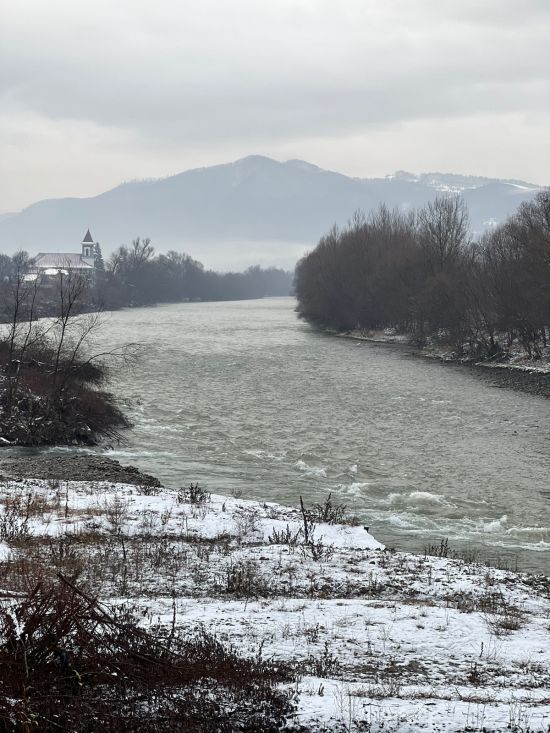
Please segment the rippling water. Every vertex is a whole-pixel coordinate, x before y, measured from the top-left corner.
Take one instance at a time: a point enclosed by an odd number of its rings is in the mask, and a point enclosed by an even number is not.
[[[114,389],[122,398],[135,425],[127,437],[127,445],[107,452],[120,460],[134,463],[174,486],[198,480],[216,493],[240,489],[244,496],[296,504],[300,493],[307,501],[322,500],[330,492],[364,520],[379,539],[397,548],[422,551],[426,543],[447,536],[452,544],[484,547],[484,555],[518,555],[520,569],[547,571],[550,547],[548,479],[550,472],[550,402],[540,397],[491,387],[489,382],[465,369],[411,358],[404,348],[363,343],[321,334],[296,319],[292,298],[226,303],[177,304],[112,313],[101,336],[108,342],[140,341],[145,346],[139,367],[116,374]]]

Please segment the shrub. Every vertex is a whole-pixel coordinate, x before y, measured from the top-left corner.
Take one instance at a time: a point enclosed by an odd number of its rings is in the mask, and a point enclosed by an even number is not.
[[[316,521],[318,518],[318,514],[316,510],[306,510],[302,497],[300,495],[300,506],[303,524],[303,542],[301,545],[301,549],[304,559],[309,555],[314,560],[318,561],[331,559],[334,549],[334,545],[326,545],[321,538],[316,538],[315,534],[316,528]],[[324,506],[330,506],[330,493],[328,499]],[[330,515],[330,508],[326,513]]]
[[[347,510],[347,506],[344,504],[335,504],[332,500],[332,495],[330,492],[323,504],[317,503],[313,504],[313,513],[317,521],[332,524],[340,524],[344,523]]]
[[[302,555],[305,560],[308,556],[315,561],[330,560],[334,553],[334,545],[324,543],[322,538],[315,539],[311,539],[306,543],[302,543],[301,548]]]
[[[331,651],[327,640],[324,645],[324,649],[320,656],[316,657],[310,654],[305,661],[305,667],[308,673],[323,678],[337,677],[341,671],[341,664]]]
[[[78,731],[90,733],[100,730],[120,733],[124,731],[166,733],[173,731],[205,733],[252,733],[260,730],[270,733],[281,730],[294,712],[290,695],[276,689],[276,684],[293,680],[293,674],[281,664],[241,658],[203,630],[187,638],[175,629],[146,631],[139,628],[134,610],[126,605],[108,610],[61,576],[59,581],[49,586],[39,582],[18,605],[4,601],[0,608],[0,731]]]
[[[23,540],[29,537],[31,533],[28,523],[28,518],[25,516],[21,516],[19,511],[15,506],[4,511],[0,516],[0,540]]]
[[[190,483],[187,488],[181,488],[178,492],[177,499],[178,503],[189,503],[195,505],[203,505],[209,502],[212,495],[197,483]]]
[[[293,531],[287,522],[286,528],[282,530],[278,531],[274,528],[272,528],[272,532],[268,537],[269,544],[284,544],[293,547],[298,544],[303,536],[303,532],[301,528]]]
[[[259,569],[258,563],[250,560],[240,561],[230,565],[226,570],[225,589],[227,593],[246,598],[252,598],[269,595],[269,586],[268,579],[263,576]]]

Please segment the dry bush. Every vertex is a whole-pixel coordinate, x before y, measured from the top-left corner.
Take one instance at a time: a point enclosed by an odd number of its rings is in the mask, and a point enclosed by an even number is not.
[[[270,587],[269,578],[262,574],[260,565],[256,562],[251,560],[244,560],[232,564],[227,567],[225,575],[225,592],[240,597],[249,598],[266,597],[274,594]]]
[[[4,412],[1,423],[2,435],[15,444],[27,446],[70,443],[95,444],[98,435],[116,439],[120,437],[119,430],[130,425],[115,403],[113,395],[93,388],[76,381],[69,382],[62,394],[51,399],[51,378],[48,374],[32,371],[26,371],[22,379],[16,402],[9,413]]]
[[[257,509],[245,507],[246,508],[240,508],[235,511],[235,519],[237,539],[241,542],[247,539],[249,540],[258,534],[260,526],[260,520],[259,513]]]
[[[282,665],[241,658],[204,631],[187,638],[175,629],[146,631],[138,627],[137,618],[132,608],[124,606],[108,610],[60,575],[56,583],[38,582],[22,601],[2,601],[0,611],[0,731],[26,732],[31,730],[94,733],[99,730],[120,733],[128,731],[162,733],[175,731],[203,733],[254,733],[261,730],[269,733],[281,730],[294,713],[290,695],[276,689],[276,684],[293,680],[291,672]]]
[[[128,518],[130,507],[130,501],[120,496],[116,495],[112,499],[103,501],[101,507],[110,526],[110,529],[113,534],[117,534],[121,532],[124,524]]]
[[[295,529],[291,529],[287,522],[286,529],[278,531],[273,527],[271,533],[268,537],[268,542],[275,545],[280,544],[288,545],[290,547],[295,547],[301,540],[303,536],[303,532],[301,528]]]
[[[311,557],[314,561],[330,560],[334,552],[334,546],[325,544],[322,539],[316,537],[316,528],[319,517],[319,509],[314,506],[313,510],[306,509],[302,498],[300,495],[300,507],[303,525],[303,541],[300,547],[304,559]],[[329,494],[328,500],[325,504],[325,511],[321,507],[321,512],[326,516],[330,515],[332,505]],[[320,507],[320,505],[315,506]]]
[[[179,489],[177,497],[177,501],[179,504],[184,503],[188,503],[201,506],[211,501],[211,494],[197,483],[190,483],[188,487]]]
[[[9,484],[6,488],[7,493],[1,501],[5,511],[13,510],[18,513],[23,518],[27,520],[32,517],[42,517],[48,511],[58,506],[58,503],[48,501],[47,497],[30,490],[22,494],[18,488],[14,491],[10,491]]]
[[[347,505],[343,504],[337,504],[332,501],[332,495],[330,492],[327,498],[323,503],[314,503],[312,513],[315,519],[320,522],[332,524],[342,524],[346,522]]]
[[[323,651],[318,657],[310,653],[303,663],[303,668],[308,673],[323,678],[333,678],[338,677],[341,672],[341,664],[337,657],[331,651],[328,640],[324,645]]]
[[[13,507],[3,511],[0,515],[0,540],[4,541],[25,540],[30,536],[31,532],[28,523],[28,518],[22,516],[17,508]]]
[[[6,389],[0,396],[3,408],[0,425],[4,437],[18,445],[30,445],[75,443],[95,444],[98,436],[118,438],[120,429],[128,427],[129,423],[116,405],[114,396],[97,388],[106,378],[106,367],[83,360],[75,360],[70,363],[61,360],[57,366],[57,372],[63,375],[63,388],[56,388],[51,361],[53,357],[50,347],[36,344],[32,358],[22,363],[16,391],[10,395]],[[0,370],[8,374],[11,362],[6,361],[5,342],[0,342]],[[9,398],[9,404],[4,404]]]
[[[315,561],[327,561],[331,559],[334,553],[334,545],[325,543],[322,538],[317,538],[311,539],[306,543],[304,542],[300,547],[302,557],[305,559],[311,558]]]
[[[550,576],[541,574],[537,575],[530,575],[523,578],[523,583],[529,587],[534,594],[537,594],[545,598],[550,599]]]
[[[440,540],[439,544],[432,544],[425,546],[424,551],[424,557],[432,556],[440,558],[449,558],[449,547],[448,538],[444,538]]]
[[[514,631],[518,630],[524,626],[526,622],[526,613],[521,609],[509,604],[504,604],[497,612],[485,614],[485,621],[490,632],[496,636],[505,636],[510,634]]]

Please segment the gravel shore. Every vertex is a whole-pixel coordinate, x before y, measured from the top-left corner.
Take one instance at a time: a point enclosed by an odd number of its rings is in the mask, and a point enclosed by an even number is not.
[[[492,367],[478,364],[470,367],[480,376],[489,382],[493,386],[499,388],[511,389],[550,398],[550,373],[525,370],[512,367]]]
[[[25,478],[48,479],[57,479],[67,481],[102,481],[160,487],[162,483],[158,479],[142,472],[134,466],[123,466],[119,462],[106,457],[87,454],[77,454],[57,455],[45,454],[15,455],[5,455],[0,454],[0,479],[18,479]]]

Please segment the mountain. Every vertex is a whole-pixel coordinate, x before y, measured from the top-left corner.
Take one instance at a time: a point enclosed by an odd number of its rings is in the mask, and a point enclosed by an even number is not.
[[[16,214],[0,217],[0,251],[11,253],[22,247],[34,255],[39,251],[69,251],[76,248],[87,226],[100,242],[105,256],[121,243],[128,243],[137,236],[149,236],[158,251],[176,249],[185,251],[208,266],[224,269],[238,269],[254,263],[290,266],[334,224],[344,225],[357,209],[368,211],[381,203],[405,209],[423,205],[441,191],[461,192],[469,206],[473,230],[478,232],[506,218],[521,202],[532,198],[540,187],[524,182],[435,173],[417,175],[401,171],[385,178],[359,179],[322,169],[303,161],[293,160],[282,163],[263,156],[251,156],[232,163],[191,170],[163,179],[128,182],[95,197],[42,200]]]

